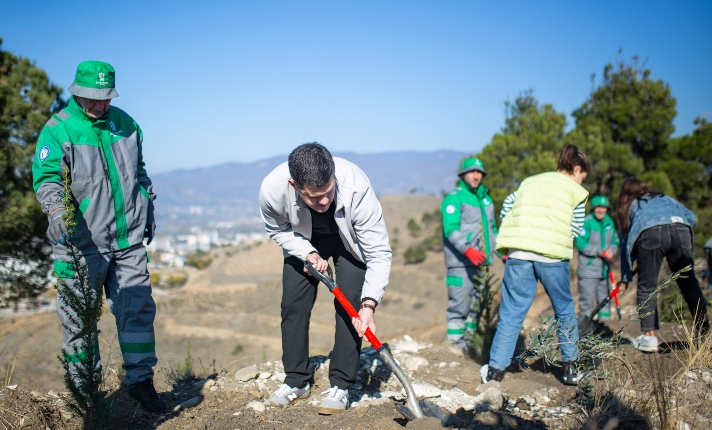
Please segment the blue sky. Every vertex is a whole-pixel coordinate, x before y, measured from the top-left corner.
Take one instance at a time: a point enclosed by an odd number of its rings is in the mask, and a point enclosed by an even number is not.
[[[256,160],[286,154],[302,142],[319,141],[335,152],[377,153],[391,151],[448,149],[476,153],[491,140],[504,124],[503,102],[531,87],[537,99],[568,115],[585,101],[592,90],[591,75],[601,76],[604,64],[615,61],[619,48],[625,61],[637,54],[652,71],[652,77],[667,82],[677,100],[676,135],[690,133],[696,116],[712,118],[712,1],[625,1],[572,2],[394,1],[383,2],[267,1],[184,2],[172,1],[71,2],[65,5],[33,0],[6,3],[0,16],[1,48],[32,60],[57,84],[67,89],[79,61],[90,59],[106,60],[116,68],[119,97],[112,103],[130,113],[144,130],[144,155],[149,173]]]

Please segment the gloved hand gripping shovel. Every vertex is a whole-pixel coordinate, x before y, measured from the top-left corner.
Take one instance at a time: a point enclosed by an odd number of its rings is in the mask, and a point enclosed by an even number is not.
[[[396,376],[405,389],[407,396],[407,400],[406,405],[397,404],[396,408],[406,419],[413,420],[424,417],[425,415],[437,418],[444,423],[448,420],[449,416],[433,403],[423,400],[419,403],[416,398],[414,391],[410,382],[403,371],[398,365],[386,347],[385,348],[368,327],[365,332],[365,336],[379,355],[381,359]],[[354,308],[331,277],[331,268],[328,269],[329,277],[319,272],[307,261],[305,261],[305,267],[310,274],[326,285],[329,290],[351,317],[359,318],[359,314]]]

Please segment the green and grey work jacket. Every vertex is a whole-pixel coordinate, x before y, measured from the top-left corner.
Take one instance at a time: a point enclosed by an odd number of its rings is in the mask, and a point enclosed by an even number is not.
[[[447,267],[457,267],[474,266],[463,253],[470,247],[482,251],[487,257],[485,264],[491,264],[491,256],[495,251],[492,245],[496,243],[497,230],[496,226],[493,203],[488,193],[488,189],[480,184],[474,193],[464,181],[460,180],[458,187],[443,199],[441,209],[443,221],[444,247],[445,263]]]
[[[602,251],[609,250],[614,254],[618,251],[619,242],[617,233],[612,219],[607,213],[600,222],[593,213],[589,213],[585,218],[582,233],[574,240],[579,253],[577,274],[579,278],[596,278],[601,279],[608,276],[608,267],[601,255]]]
[[[149,212],[153,210],[154,193],[151,181],[146,172],[142,155],[142,132],[138,125],[128,114],[113,106],[99,120],[89,117],[72,96],[67,107],[49,119],[40,134],[33,163],[33,186],[44,213],[48,215],[56,209],[64,207],[63,198],[63,177],[65,169],[69,169],[73,202],[76,209],[77,230],[74,239],[76,245],[83,254],[102,253],[125,249],[142,242]]]

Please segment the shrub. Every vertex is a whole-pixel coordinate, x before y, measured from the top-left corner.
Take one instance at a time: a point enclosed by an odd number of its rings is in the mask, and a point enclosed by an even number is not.
[[[194,267],[200,270],[207,268],[211,264],[212,260],[205,252],[199,250],[195,253],[189,256],[188,257],[185,264],[188,266]]]
[[[420,234],[421,230],[421,226],[413,219],[412,218],[408,221],[407,226],[409,232],[412,237],[416,237]]]
[[[170,275],[166,281],[166,283],[169,288],[174,288],[179,287],[185,284],[187,280],[187,276],[185,274],[181,273],[174,273]]]
[[[414,247],[412,246],[407,249],[404,254],[405,262],[407,264],[416,264],[421,262],[426,259],[426,251],[422,244]]]

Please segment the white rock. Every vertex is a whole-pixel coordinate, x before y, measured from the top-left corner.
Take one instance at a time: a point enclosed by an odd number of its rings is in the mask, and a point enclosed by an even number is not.
[[[413,341],[412,337],[411,337],[408,335],[404,335],[403,338],[403,340],[408,341]]]
[[[260,373],[256,366],[252,365],[238,370],[235,374],[235,379],[240,382],[249,381],[258,377]]]
[[[413,371],[417,371],[420,366],[428,366],[429,362],[425,358],[417,356],[411,356],[405,360],[405,367],[409,370]]]
[[[176,412],[197,406],[202,401],[203,397],[201,396],[196,396],[176,406],[173,410]]]
[[[286,373],[282,372],[275,372],[270,379],[275,382],[282,384],[286,378]]]
[[[507,404],[507,399],[505,395],[497,388],[492,387],[488,389],[483,393],[476,397],[478,401],[487,405],[489,410],[498,410],[502,409],[505,404]]]
[[[689,424],[683,421],[678,421],[676,425],[676,430],[691,430],[691,428]]]
[[[441,389],[431,384],[424,382],[413,382],[412,385],[414,392],[415,390],[416,397],[425,397],[427,398],[440,396],[442,391]],[[406,396],[405,388],[404,387],[401,391],[401,395]]]
[[[267,379],[271,377],[273,375],[269,372],[260,372],[258,378],[261,379]]]
[[[204,393],[209,390],[216,391],[211,389],[216,385],[216,381],[212,379],[209,379],[204,381],[200,387],[201,393]],[[217,389],[217,387],[214,388]]]
[[[439,368],[443,368],[447,366],[447,363],[445,362],[440,362],[438,365]]]
[[[703,371],[701,375],[704,382],[709,384],[711,379],[712,379],[710,373],[705,371],[704,373]]]
[[[262,402],[256,401],[250,401],[245,407],[250,408],[257,412],[264,412],[266,408],[266,407]]]
[[[236,412],[235,413],[234,411],[233,416],[238,416],[242,413],[238,411]]]
[[[18,385],[16,384],[12,384],[14,385],[8,385],[5,387],[11,390],[15,390],[16,389]]]
[[[387,391],[377,392],[373,394],[374,398],[391,398],[391,397],[400,399],[402,397],[401,393],[394,391],[391,390]]]
[[[691,371],[687,371],[686,373],[685,371],[685,376],[686,376],[691,379],[697,379],[697,374]]]
[[[216,391],[220,388],[217,386],[212,386],[211,388],[210,386],[210,391]]]
[[[417,342],[410,340],[411,341],[406,340],[405,341],[401,341],[397,343],[396,342],[395,349],[401,352],[408,353],[417,353],[419,350],[419,346]]]
[[[443,390],[441,393],[440,399],[435,399],[436,403],[445,408],[454,414],[460,407],[467,411],[475,410],[476,405],[480,401],[475,397],[470,395],[459,389],[456,388],[451,390]]]
[[[454,361],[449,364],[450,369],[451,368],[458,367],[462,364],[461,363]]]
[[[536,402],[541,405],[548,405],[551,401],[551,399],[547,396],[539,396],[536,398]]]
[[[387,403],[391,403],[389,398],[370,398],[366,401],[362,400],[362,401],[355,403],[357,404],[352,404],[352,406],[357,405],[363,407],[369,407],[375,405]]]

